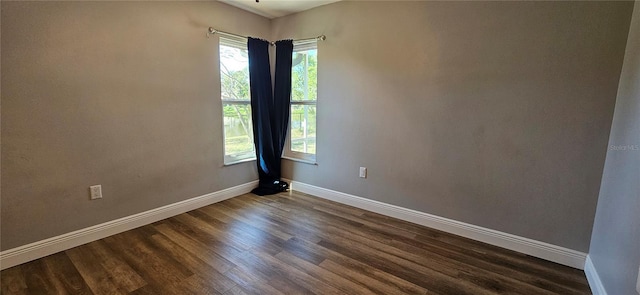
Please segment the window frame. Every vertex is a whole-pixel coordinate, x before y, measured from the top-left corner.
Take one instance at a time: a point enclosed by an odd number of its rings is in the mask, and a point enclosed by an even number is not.
[[[282,158],[294,161],[317,165],[316,159],[318,143],[317,140],[318,129],[317,118],[318,106],[317,83],[316,85],[316,99],[312,101],[309,100],[295,101],[290,96],[289,103],[289,109],[296,105],[301,106],[315,106],[316,110],[316,149],[315,153],[306,153],[292,150],[291,144],[292,115],[290,111],[287,134],[285,141]],[[306,42],[301,44],[294,44],[293,53],[301,51],[316,50],[316,56],[318,56],[318,50],[317,41],[315,40],[310,42]],[[317,81],[317,71],[316,73],[316,83]]]
[[[227,154],[227,148],[226,139],[227,137],[225,127],[225,116],[224,109],[225,105],[239,105],[251,107],[251,100],[250,93],[248,98],[242,100],[228,99],[224,99],[222,96],[223,92],[222,85],[222,60],[220,47],[225,46],[235,48],[242,50],[248,51],[246,39],[236,38],[228,36],[220,36],[219,38],[218,51],[219,49],[218,56],[219,59],[218,64],[218,68],[220,76],[220,100],[222,119],[222,135],[223,139],[222,144],[224,166],[227,166],[256,160],[255,145],[252,128],[253,128],[252,117],[250,114],[248,117],[248,122],[251,126],[248,135],[250,138],[252,146],[252,157],[237,159]]]

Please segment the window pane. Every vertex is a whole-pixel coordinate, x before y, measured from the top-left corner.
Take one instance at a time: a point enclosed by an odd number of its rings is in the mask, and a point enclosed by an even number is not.
[[[316,152],[316,112],[317,90],[317,70],[318,60],[316,44],[305,44],[298,47],[294,46],[292,69],[292,84],[290,126],[289,139],[289,145],[285,154],[290,157],[314,161]]]
[[[224,100],[250,100],[249,84],[248,53],[246,49],[241,49],[221,44],[220,47],[220,63],[221,85],[221,98]]]
[[[246,159],[255,158],[255,150],[253,142],[253,136],[251,120],[251,107],[247,104],[243,104],[223,103],[224,123],[225,151],[225,161],[226,163],[238,161]]]
[[[316,105],[291,105],[291,128],[290,132],[291,144],[291,150],[297,152],[315,154],[316,150]]]
[[[315,101],[317,98],[317,49],[310,49],[312,50],[298,51],[293,53],[292,74],[292,94],[291,96],[293,101]]]
[[[250,104],[245,103],[250,101],[248,61],[248,52],[246,46],[241,43],[230,39],[220,38],[220,65],[221,95],[223,110],[224,138],[224,163],[228,164],[248,159],[255,159],[255,152],[253,139]]]

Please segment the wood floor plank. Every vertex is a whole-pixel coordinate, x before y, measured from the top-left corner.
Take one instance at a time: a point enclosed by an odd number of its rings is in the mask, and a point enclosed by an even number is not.
[[[371,266],[362,261],[356,260],[313,243],[296,238],[291,238],[285,247],[285,251],[304,259],[308,255],[299,255],[297,253],[306,252],[319,254],[327,258],[319,265],[322,266],[326,261],[331,261],[341,265],[342,267],[340,274],[351,271],[356,272],[372,279],[377,282],[388,286],[395,291],[387,294],[423,294],[428,291],[420,286],[414,284]],[[292,247],[297,250],[291,251]]]
[[[58,291],[56,287],[50,279],[46,272],[44,263],[44,259],[38,259],[15,267],[23,267],[23,272],[25,276],[25,281],[27,285],[27,288],[31,294],[56,294],[64,292],[63,290]],[[2,273],[3,273],[7,270],[3,270]]]
[[[539,270],[534,274],[542,276],[548,275],[554,278],[562,277],[567,279],[567,282],[577,282],[576,287],[581,290],[588,286],[583,279],[584,273],[576,269],[568,269],[563,266],[528,256],[528,255],[505,249],[477,241],[457,236],[437,230],[414,224],[372,212],[367,212],[360,217],[370,220],[381,222],[390,226],[410,231],[416,234],[416,238],[411,240],[416,241],[422,240],[431,243],[437,241],[446,243],[448,247],[454,247],[457,249],[462,249],[459,245],[465,245],[467,250],[474,250],[465,252],[482,253],[491,255],[487,261],[501,261],[504,263],[519,263],[516,268],[530,270]],[[541,269],[540,265],[545,265],[544,270]],[[517,265],[509,265],[513,268]],[[494,253],[500,255],[492,255]]]
[[[154,226],[156,229],[171,240],[177,243],[187,251],[203,260],[206,263],[218,271],[222,273],[236,266],[230,261],[241,254],[240,250],[234,248],[226,245],[206,238],[202,238],[201,234],[197,232],[191,231],[186,228],[181,228],[178,223],[172,223],[169,222]]]
[[[518,281],[544,290],[562,294],[584,294],[587,289],[582,286],[576,285],[571,282],[568,284],[559,284],[538,275],[534,275],[528,272],[526,268],[509,268],[489,259],[480,258],[467,253],[471,252],[460,249],[454,252],[452,249],[454,245],[447,246],[422,243],[410,239],[394,240],[389,241],[389,245],[403,251],[426,257],[431,256],[432,253],[452,262],[465,264],[477,269],[481,269],[504,278],[511,278]]]
[[[588,285],[584,277],[584,272],[579,270],[539,259],[524,254],[511,251],[495,246],[472,240],[451,235],[451,234],[438,232],[427,235],[417,235],[415,241],[428,244],[441,243],[445,243],[446,247],[460,251],[464,249],[465,253],[502,265],[511,269],[515,269],[525,271],[533,275],[555,281],[561,284],[584,290],[586,288],[588,291]]]
[[[345,266],[329,259],[325,259],[319,266],[337,275],[344,277],[345,279],[353,281],[370,287],[370,292],[374,294],[379,294],[383,295],[390,294],[398,294],[402,291],[382,282],[377,280],[372,277],[367,275],[363,272]],[[412,293],[415,294],[425,294],[427,290],[422,290],[418,293]]]
[[[206,233],[210,234],[218,240],[230,246],[244,251],[250,249],[251,245],[246,241],[231,234],[222,230],[217,229],[216,227],[193,216],[190,214],[186,213],[173,217],[178,221],[188,226]]]
[[[495,294],[466,280],[457,280],[448,275],[395,256],[385,253],[376,253],[376,251],[365,246],[342,238],[337,238],[330,241],[321,241],[319,245],[340,253],[353,259],[362,261],[371,266],[415,284],[423,287],[428,290],[441,294]]]
[[[89,262],[94,263],[98,263],[109,273],[110,277],[119,289],[131,292],[145,286],[147,283],[140,275],[133,270],[130,265],[123,261],[120,254],[108,247],[104,240],[98,240],[85,245],[79,246],[88,248],[94,256],[96,260]]]
[[[367,243],[368,242],[363,242],[362,245],[366,245]],[[492,283],[492,287],[495,287],[493,285],[496,285],[494,284],[493,284]],[[330,234],[333,234],[331,235],[335,234],[335,232]]]
[[[362,285],[357,282],[351,281],[325,269],[297,257],[285,251],[284,251],[274,256],[288,265],[298,268],[305,273],[317,278],[325,283],[334,287],[346,294],[361,294],[376,293],[368,289],[366,285]]]
[[[333,234],[335,233],[330,233]],[[364,244],[366,244],[365,242]]]
[[[288,237],[286,240],[293,236],[302,237],[311,241],[320,241],[321,239],[315,232],[315,230],[309,230],[298,223],[292,223],[290,218],[296,214],[296,213],[289,210],[280,210],[260,202],[251,200],[237,200],[237,202],[241,202],[242,206],[251,208],[253,212],[258,212],[262,215],[268,215],[269,217],[268,222],[272,223],[273,227],[278,229],[278,232],[286,233]]]
[[[271,257],[271,255],[258,249],[253,249],[250,251],[245,251],[233,261],[238,266],[225,274],[251,293],[255,293],[259,294],[260,289],[267,287],[268,291],[272,289],[287,294],[313,294],[312,292],[298,284],[291,279],[292,277],[284,275],[267,260],[259,258],[257,255],[267,255],[264,257]]]
[[[252,257],[252,259],[263,262],[276,272],[279,275],[284,277],[298,285],[316,294],[343,294],[340,290],[330,285],[325,283],[317,278],[296,268],[291,267],[270,255],[258,251],[254,253],[246,253],[248,257]]]
[[[115,282],[113,282],[109,274],[100,263],[95,263],[97,260],[96,256],[89,247],[81,246],[70,249],[65,252],[77,269],[87,284],[94,294],[99,295],[123,294],[124,295],[129,293],[125,290],[120,290]]]
[[[194,240],[208,248],[222,257],[226,259],[228,257],[233,257],[239,253],[243,252],[242,248],[227,241],[221,240],[219,237],[215,236],[203,229],[190,223],[189,221],[179,220],[175,218],[171,218],[163,221],[161,226],[166,226],[165,229],[170,228],[175,232],[180,234],[188,239]],[[159,226],[155,226],[156,230],[160,231],[161,227]]]
[[[588,286],[583,284],[575,285],[568,281],[568,286],[561,286],[553,282],[521,272],[521,268],[504,269],[494,265],[473,260],[466,259],[461,261],[475,265],[479,264],[484,268],[488,267],[500,274],[514,276],[518,280],[542,289],[544,290],[548,290],[565,294],[582,294],[589,291]],[[405,241],[412,241],[415,239],[406,238],[405,235],[390,235],[386,232],[376,232],[373,228],[362,227],[352,231],[353,234],[365,236],[369,238],[378,238],[381,236],[389,235],[389,237],[383,237],[384,240],[376,239],[376,240],[387,243],[392,243],[398,246],[402,246],[402,244],[392,239],[399,239]],[[410,224],[406,226],[398,226],[406,230],[409,230],[415,233],[422,233],[434,230],[415,225]],[[406,222],[397,220],[389,217],[384,218],[385,223],[390,220],[394,220],[393,224],[401,224]],[[460,251],[454,255],[449,255],[448,258],[455,260],[457,256],[464,255],[464,251]],[[495,262],[494,256],[487,261]],[[367,213],[361,216],[367,216],[374,213]],[[448,247],[456,246],[449,243]],[[460,237],[455,237],[458,239],[464,239]],[[500,249],[504,251],[511,252],[511,251]],[[538,275],[543,275],[543,273],[538,273]],[[584,283],[584,274],[582,280]],[[523,255],[518,253],[515,255]],[[343,227],[348,229],[350,227]]]
[[[240,266],[232,269],[224,274],[242,288],[243,293],[261,295],[261,294],[270,295],[287,295],[270,285],[269,277],[258,271]]]
[[[28,287],[26,281],[25,275],[23,271],[23,267],[19,266],[17,267],[10,268],[3,272],[0,278],[0,294],[8,294],[25,295],[29,294]]]
[[[246,201],[229,199],[223,206],[226,211],[233,215],[234,218],[239,219],[246,223],[250,224],[257,227],[261,224],[267,225],[267,228],[272,231],[272,234],[277,236],[284,240],[291,238],[294,234],[281,230],[289,224],[273,217],[273,215],[271,211],[260,210],[256,207],[247,206]]]
[[[138,289],[137,289],[130,293],[132,295],[152,295],[163,294],[164,290],[159,286],[148,284]]]
[[[355,216],[362,216],[369,211],[354,207],[323,199],[318,198],[304,193],[295,192],[291,192],[291,196],[299,201],[304,201],[308,202],[314,205],[310,208],[317,207],[321,207],[352,215]]]
[[[203,292],[210,293],[223,293],[236,286],[235,283],[223,275],[215,268],[189,252],[161,234],[158,234],[151,237],[152,241],[160,248],[166,251],[163,253],[170,256],[196,274],[187,279],[186,285],[196,289],[201,288]],[[205,277],[212,287],[202,284],[202,277]],[[230,268],[222,268],[226,271]],[[184,281],[181,285],[185,285]]]
[[[224,294],[228,295],[265,294],[281,295],[300,294],[507,294],[574,295],[591,293],[584,272],[533,257],[375,213],[297,192],[288,192],[268,196],[244,195],[217,203],[148,225],[4,270],[0,274],[0,291],[4,295],[81,294]]]
[[[103,239],[113,249],[123,254],[125,261],[146,281],[156,287],[161,286],[165,293],[170,294],[181,294],[179,286],[183,280],[193,275],[193,273],[181,264],[169,257],[159,255],[157,248],[153,246],[133,231],[129,231]]]
[[[224,293],[224,295],[250,295],[244,291],[243,290],[240,286],[237,286]]]
[[[462,275],[477,284],[484,284],[485,288],[493,289],[498,288],[503,288],[496,282],[500,282],[486,277],[480,280],[476,277],[469,277],[468,275]],[[524,289],[531,288],[531,286],[523,285],[518,281],[514,281],[507,277],[502,276],[502,284],[506,283],[518,286],[518,289]],[[431,252],[425,252],[430,263],[433,264],[439,260],[448,263],[448,260],[443,260],[437,257],[430,255]],[[361,231],[366,231],[366,228],[358,228],[358,229],[350,232],[348,236],[353,238],[359,236]],[[560,288],[556,288],[556,291],[560,291],[567,294],[573,294],[572,290]],[[377,233],[371,230],[370,229],[368,235],[362,235],[371,238],[371,234],[376,235],[383,235],[386,233]],[[535,292],[542,294],[546,292],[548,288],[540,288]],[[457,269],[450,264],[446,267],[436,267],[437,270],[439,268],[444,269]],[[457,268],[468,268],[463,264],[457,263]],[[554,287],[550,285],[536,284],[535,287],[541,286],[542,287]],[[388,243],[392,240],[387,238],[381,242]],[[412,250],[406,252],[408,256],[412,256]],[[394,254],[402,253],[404,251],[393,251]],[[410,260],[416,261],[415,257],[409,257]],[[388,253],[391,248],[385,247]],[[364,244],[368,244],[368,242],[360,240]],[[395,236],[399,238],[406,238],[403,236]],[[477,268],[475,273],[479,273]],[[455,262],[455,259],[450,261]],[[377,250],[381,250],[379,247]]]
[[[563,281],[569,285],[561,287],[554,283],[537,277],[535,275],[541,276],[550,275],[542,271],[537,271],[533,278],[529,275],[524,274],[518,278],[520,279],[541,288],[567,294],[572,294],[576,292],[589,292],[588,285],[584,284],[584,274],[577,278],[582,283],[574,284],[570,281]],[[431,235],[435,232],[452,237],[453,241],[469,240],[444,233],[417,225],[412,224],[389,217],[370,212],[360,215],[360,218],[365,218],[372,222],[381,222],[370,219],[374,216],[379,219],[383,220],[383,225],[388,223],[394,227],[418,234],[423,234],[427,233]],[[384,242],[390,243],[392,239],[407,241],[414,241],[414,239],[406,238],[406,235],[389,234],[388,232],[375,232],[373,228],[359,228],[353,233],[357,235],[363,235],[369,237],[378,237],[382,235],[389,235]],[[512,274],[516,271],[515,275],[522,274],[517,271],[524,269],[529,270],[530,268],[520,264],[519,267],[512,268],[507,270],[503,269],[501,273],[505,274],[507,273]],[[508,253],[508,255],[515,255],[516,258],[530,259],[528,256],[504,249],[498,248],[502,253]],[[486,259],[486,261],[495,262],[497,257],[495,255]],[[448,247],[456,247],[455,243],[446,245]],[[557,280],[559,274],[550,274]],[[479,243],[483,246],[495,247],[483,243]],[[459,255],[466,251],[458,251]],[[470,241],[476,243],[473,245],[478,245],[476,241]],[[475,254],[480,251],[474,251]],[[485,263],[483,267],[488,266]],[[357,221],[359,219],[351,219]],[[554,264],[555,267],[559,266]]]
[[[365,237],[354,234],[347,230],[335,228],[330,228],[328,234],[342,237],[361,244],[380,252],[395,256],[445,274],[455,278],[464,278],[477,285],[488,290],[494,291],[509,290],[518,290],[523,293],[552,294],[546,290],[536,287],[513,279],[507,276],[501,276],[485,269],[479,268],[471,264],[464,263],[457,260],[445,257],[431,251],[422,251],[421,249],[401,244],[396,244],[401,247],[394,247],[394,243],[383,243],[369,237]]]
[[[201,275],[195,274],[183,281],[181,283],[179,287],[183,290],[183,294],[204,295],[219,295],[224,293],[218,291],[216,287],[217,285],[208,280],[211,277],[207,276],[207,280],[203,279]]]
[[[316,245],[316,243],[310,242],[303,239],[294,237],[288,240],[283,246],[283,250],[288,252],[298,257],[299,258],[316,265],[319,265],[329,257],[326,256],[328,252],[324,252],[310,249],[300,245],[302,241],[306,241],[306,243]]]
[[[234,223],[228,224],[221,222],[215,218],[201,211],[195,210],[196,211],[189,212],[189,214],[207,223],[212,225],[222,231],[226,232],[235,238],[243,240],[249,245],[251,249],[255,248],[259,248],[273,255],[281,251],[285,241],[279,238],[252,226],[249,226],[243,223]]]
[[[297,209],[308,213],[309,215],[323,218],[329,222],[337,222],[341,224],[340,226],[351,226],[355,227],[366,226],[368,227],[384,233],[391,233],[404,236],[408,238],[414,238],[416,234],[407,230],[391,227],[364,219],[357,215],[353,215],[329,208],[327,208],[320,206],[315,206],[310,210],[298,205],[300,201],[294,198],[281,198],[282,203],[288,203],[294,206],[298,206]]]
[[[240,214],[235,211],[232,207],[229,207],[224,204],[220,204],[219,206],[209,206],[202,209],[206,213],[215,215],[226,216],[237,220],[242,222],[246,224],[257,228],[278,237],[283,240],[287,240],[292,237],[291,235],[283,232],[279,230],[272,224],[267,220],[260,218],[260,216],[247,216],[244,214]]]
[[[43,258],[43,262],[45,266],[45,271],[51,282],[53,283],[57,290],[63,290],[64,293],[71,294],[93,294],[85,281],[79,273],[72,262],[64,252],[60,252]]]
[[[290,212],[294,213],[294,215],[298,215],[303,213],[308,215],[309,217],[322,222],[337,222],[346,226],[360,227],[364,224],[353,220],[353,218],[344,218],[338,215],[327,213],[322,210],[318,210],[313,208],[313,206],[309,207],[305,206],[305,201],[299,199],[295,197],[285,197],[280,194],[276,200],[277,202],[277,206],[282,206],[288,208]]]

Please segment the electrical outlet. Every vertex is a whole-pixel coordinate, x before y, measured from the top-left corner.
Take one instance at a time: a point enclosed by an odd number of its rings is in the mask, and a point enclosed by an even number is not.
[[[90,198],[91,200],[100,199],[102,198],[102,194],[101,185],[94,185],[89,187],[90,189]]]
[[[360,167],[359,172],[359,177],[362,178],[366,178],[367,176],[367,168],[365,167]]]

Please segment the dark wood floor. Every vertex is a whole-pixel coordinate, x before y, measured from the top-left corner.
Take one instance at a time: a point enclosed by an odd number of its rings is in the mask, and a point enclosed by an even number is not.
[[[294,192],[262,197],[249,194],[228,200],[8,269],[0,272],[3,294],[312,294],[591,294],[582,271],[384,216]]]

